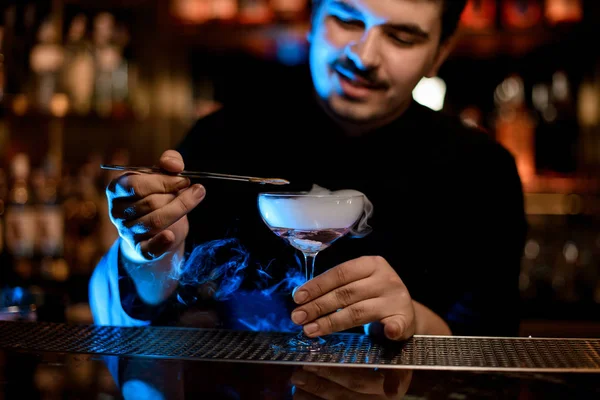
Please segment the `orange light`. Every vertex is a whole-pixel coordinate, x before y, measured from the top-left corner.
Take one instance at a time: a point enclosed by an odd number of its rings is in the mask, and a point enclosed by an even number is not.
[[[190,23],[192,24],[205,22],[211,19],[213,14],[212,9],[212,3],[208,0],[173,0],[170,7],[172,15],[184,23]]]

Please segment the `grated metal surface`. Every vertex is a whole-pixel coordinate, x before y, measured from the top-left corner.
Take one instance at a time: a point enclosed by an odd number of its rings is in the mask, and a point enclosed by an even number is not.
[[[404,343],[376,343],[366,336],[350,334],[331,335],[345,344],[339,349],[316,353],[290,353],[274,350],[271,345],[289,338],[292,334],[265,332],[211,330],[165,327],[138,327],[130,328],[84,325],[56,324],[0,321],[0,348],[34,352],[53,352],[146,357],[170,359],[296,364],[315,363],[330,365],[356,366],[403,367],[417,369],[436,369],[500,371],[600,372],[600,339],[545,339],[523,338],[455,337],[416,336]]]

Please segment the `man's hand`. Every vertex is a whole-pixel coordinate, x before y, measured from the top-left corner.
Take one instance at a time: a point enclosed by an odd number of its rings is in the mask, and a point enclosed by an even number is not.
[[[309,399],[335,399],[394,400],[403,398],[408,390],[412,379],[412,370],[404,369],[379,370],[360,368],[326,367],[306,366],[294,372],[291,378],[291,382],[296,388],[294,395],[294,400]]]
[[[292,311],[292,319],[295,324],[304,325],[304,331],[308,337],[320,336],[375,322],[383,323],[385,336],[392,340],[406,340],[416,333],[415,310],[410,294],[401,279],[384,258],[377,256],[365,256],[341,264],[325,272],[298,288],[294,294],[294,301],[301,306]]]
[[[108,200],[110,217],[127,247],[123,254],[131,261],[139,263],[160,258],[165,252],[181,251],[189,229],[187,214],[201,202],[205,195],[205,189],[199,184],[190,186],[189,179],[180,177],[157,174],[126,173],[110,182],[106,191]],[[183,159],[177,151],[169,150],[162,155],[158,166],[168,172],[179,173],[184,169]]]

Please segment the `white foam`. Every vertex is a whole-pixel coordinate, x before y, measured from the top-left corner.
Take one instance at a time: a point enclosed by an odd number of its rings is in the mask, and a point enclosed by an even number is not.
[[[361,192],[354,190],[343,190],[332,192],[315,185],[308,194],[313,196],[297,197],[281,197],[259,196],[259,209],[264,220],[270,227],[305,230],[326,229],[346,229],[352,227],[361,217],[367,209],[372,208],[371,204]],[[320,196],[321,195],[334,195],[332,196]]]

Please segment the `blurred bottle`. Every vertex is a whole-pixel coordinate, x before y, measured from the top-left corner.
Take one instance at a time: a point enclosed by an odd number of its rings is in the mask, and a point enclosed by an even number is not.
[[[91,45],[86,39],[87,23],[87,17],[83,14],[78,14],[73,19],[68,30],[65,51],[65,63],[62,80],[64,88],[68,95],[71,104],[71,108],[76,114],[85,115],[90,112],[94,85],[94,60]]]
[[[596,287],[600,281],[600,269],[598,266],[600,261],[597,257],[594,240],[597,230],[584,228],[579,231],[581,236],[578,242],[580,245],[580,252],[577,264],[577,271],[576,275],[577,281],[577,292],[581,294],[581,298],[587,303],[593,303],[595,294]]]
[[[557,117],[553,127],[555,131],[555,135],[558,139],[557,149],[561,148],[562,150],[557,156],[556,168],[559,172],[570,173],[575,173],[578,167],[577,146],[579,135],[579,125],[577,119],[576,99],[574,97],[574,87],[569,76],[565,70],[558,70],[552,76],[551,93],[553,102],[557,111]]]
[[[4,45],[4,31],[5,29],[0,20],[0,107],[4,106],[3,105],[3,101],[5,96],[5,83],[6,79],[5,72],[5,57],[4,52],[5,54]],[[2,116],[0,114],[0,119]]]
[[[34,254],[36,236],[35,203],[34,196],[30,186],[30,164],[29,157],[23,153],[17,153],[10,162],[10,174],[8,200],[5,209],[5,247],[11,258],[12,267],[17,276],[24,280],[29,280],[33,275],[32,258]]]
[[[80,278],[88,279],[89,275],[96,264],[101,253],[101,244],[99,238],[100,218],[101,206],[104,196],[98,191],[97,178],[97,171],[99,167],[94,163],[88,162],[79,169],[76,174],[72,193],[64,200],[65,220],[65,255],[71,272],[72,278],[76,280]]]
[[[1,260],[4,253],[4,216],[8,190],[7,185],[7,180],[5,171],[0,166],[0,258]],[[2,274],[0,271],[0,277]]]
[[[12,107],[14,102],[17,111],[24,111],[27,105],[27,100],[25,95],[28,91],[28,86],[30,75],[30,52],[32,47],[36,41],[37,31],[36,33],[38,8],[35,2],[24,0],[23,1],[15,2],[0,9],[3,13],[4,29],[3,40],[4,44],[3,48],[5,77],[11,77],[5,81],[4,93],[10,93],[10,99],[8,99]]]
[[[580,300],[580,294],[577,290],[576,278],[577,272],[577,263],[579,256],[579,247],[574,241],[568,241],[563,245],[562,254],[559,256],[553,269],[552,282],[552,286],[555,292],[555,296],[558,301],[568,303],[573,303]]]
[[[517,30],[530,29],[541,25],[543,20],[543,6],[540,0],[503,0],[501,3],[501,20],[504,27],[509,30]]]
[[[273,12],[267,0],[240,0],[239,7],[238,19],[240,23],[249,24],[262,24],[267,23],[273,18]]]
[[[4,115],[5,114],[4,91],[3,49],[3,36],[4,28],[0,25],[0,160],[3,160],[2,148],[5,148],[4,142],[6,138]],[[7,185],[8,185],[6,173],[1,164],[0,167],[0,266],[4,265],[4,216],[8,190]],[[3,279],[3,271],[0,270],[0,283]]]
[[[115,18],[111,13],[104,12],[97,15],[94,20],[93,35],[93,43],[95,63],[94,105],[95,112],[100,116],[109,117],[113,110],[113,75],[118,69],[122,62],[122,57],[118,49],[113,42],[115,31]]]
[[[579,132],[576,111],[576,106],[572,91],[571,84],[567,75],[564,71],[559,70],[553,74],[549,83],[540,82],[533,86],[532,95],[532,102],[538,114],[538,123],[536,129],[536,144],[537,166],[539,170],[549,173],[556,173],[567,174],[576,172],[578,165],[578,151],[577,147]]]
[[[64,212],[59,190],[60,178],[57,173],[59,169],[52,158],[47,158],[44,166],[36,171],[38,176],[35,186],[37,205],[36,215],[37,219],[37,231],[36,252],[39,256],[40,262],[40,274],[42,279],[47,281],[62,282],[66,281],[69,275],[69,269],[64,257]]]
[[[135,65],[132,63],[130,49],[130,35],[128,27],[123,23],[118,23],[115,28],[113,39],[113,43],[118,54],[118,63],[112,75],[112,117],[119,118],[131,115],[131,96],[130,91],[135,89],[135,79],[131,79],[131,75],[135,73]]]
[[[581,137],[579,141],[579,158],[584,169],[593,174],[599,170],[600,166],[600,85],[590,79],[584,79],[579,88],[577,103],[577,111]]]
[[[180,22],[186,24],[199,24],[204,23],[213,18],[213,9],[211,0],[174,0],[170,2],[170,14]]]
[[[94,268],[104,253],[100,235],[102,212],[109,213],[103,206],[106,197],[98,190],[98,173],[100,169],[96,162],[89,161],[80,167],[75,176],[75,182],[74,191],[71,198],[65,200],[64,208],[66,213],[65,225],[66,231],[65,254],[70,270],[69,283],[69,296],[72,304],[88,301],[87,284]]]
[[[59,34],[56,29],[52,20],[46,20],[40,25],[38,36],[38,42],[31,51],[30,60],[31,71],[33,72],[32,103],[35,104],[38,110],[45,113],[49,112],[53,98],[59,91],[60,73],[62,69],[64,61],[64,50],[58,42]]]
[[[308,0],[271,0],[270,4],[273,11],[277,19],[288,21],[296,21],[304,19],[306,15],[308,8]]]
[[[544,294],[544,284],[550,281],[549,272],[551,270],[546,264],[544,252],[547,250],[541,233],[535,230],[534,226],[530,233],[530,238],[528,239],[524,248],[524,252],[521,264],[521,271],[519,279],[519,286],[522,298],[528,300],[539,300]]]
[[[597,261],[595,265],[596,269],[597,277],[595,288],[593,294],[593,299],[596,304],[600,304],[600,270],[598,266],[600,262],[600,235],[596,230],[592,235],[592,243],[591,247],[594,255],[594,259]]]
[[[469,0],[461,17],[460,26],[469,30],[476,31],[489,31],[494,29],[496,25],[497,9],[496,0]]]
[[[582,0],[545,0],[544,16],[549,25],[555,25],[567,23],[577,23],[583,19],[583,7]]]
[[[495,129],[496,139],[511,152],[515,159],[519,174],[524,184],[529,184],[536,176],[535,159],[534,136],[534,119],[525,102],[525,92],[523,79],[518,75],[512,75],[505,79],[495,90],[494,99],[496,105],[495,118]]]
[[[550,154],[546,147],[548,139],[546,134],[548,127],[556,118],[557,111],[551,100],[550,85],[546,82],[543,81],[533,84],[532,88],[531,99],[535,117],[536,129],[535,137],[536,159],[536,170],[542,173],[548,171],[551,161],[547,159]]]
[[[212,10],[213,18],[218,20],[225,21],[229,21],[234,20],[237,15],[238,11],[238,7],[237,0],[213,0],[212,5]]]

